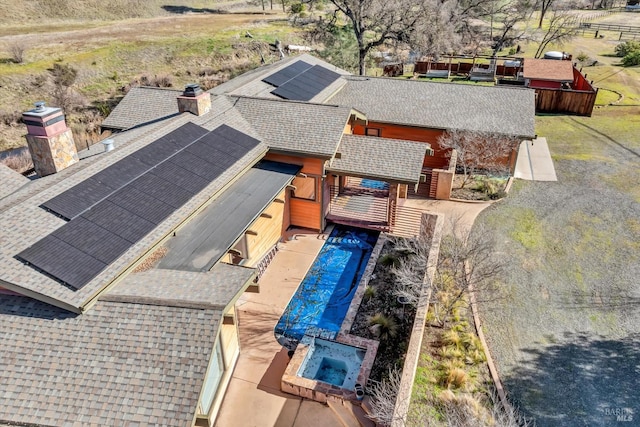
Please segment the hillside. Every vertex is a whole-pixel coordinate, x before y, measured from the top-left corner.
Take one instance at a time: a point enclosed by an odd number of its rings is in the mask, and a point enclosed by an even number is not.
[[[213,0],[206,1],[190,0],[173,0],[169,2],[161,0],[77,0],[72,2],[65,0],[7,0],[0,3],[0,25],[4,27],[3,32],[11,28],[17,28],[23,25],[35,24],[39,22],[45,24],[58,21],[114,21],[133,18],[147,18],[170,15],[174,11],[181,11],[209,9],[226,9],[239,2],[225,2]]]

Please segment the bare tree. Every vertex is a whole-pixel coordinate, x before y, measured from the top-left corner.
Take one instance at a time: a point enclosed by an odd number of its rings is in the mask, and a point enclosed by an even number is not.
[[[430,242],[423,238],[415,238],[411,239],[403,238],[395,238],[393,242],[395,250],[400,253],[405,252],[407,256],[399,259],[397,264],[392,267],[391,271],[394,276],[395,280],[394,294],[408,303],[417,307],[420,298],[430,283],[425,283],[425,276],[429,254],[431,247]]]
[[[370,410],[368,417],[373,420],[378,424],[384,426],[390,426],[395,420],[395,408],[402,377],[402,371],[398,368],[390,369],[388,377],[381,382],[375,383],[367,390],[371,397],[370,404]]]
[[[500,297],[500,291],[497,286],[496,281],[503,271],[503,262],[492,255],[495,247],[495,238],[493,232],[480,224],[471,232],[464,228],[460,217],[450,217],[450,234],[444,237],[441,242],[436,275],[432,285],[435,291],[434,310],[439,326],[444,326],[447,317],[458,303],[465,302],[465,298],[473,292],[477,301],[486,301],[495,299]]]
[[[539,0],[540,16],[538,26],[538,28],[542,28],[543,21],[546,14],[551,8],[555,1],[556,0]]]
[[[451,130],[444,133],[438,140],[440,147],[444,149],[455,150],[457,158],[457,163],[463,170],[464,176],[462,187],[466,184],[471,177],[481,170],[485,170],[491,172],[499,172],[507,170],[508,166],[508,157],[513,150],[517,148],[519,141],[515,136],[503,135],[488,132]],[[451,150],[448,155],[454,155]]]
[[[575,17],[567,12],[561,11],[553,11],[549,21],[549,27],[543,35],[539,43],[539,45],[534,58],[540,58],[547,46],[551,43],[562,43],[567,41],[574,37],[577,33],[577,28],[575,25]]]
[[[534,11],[534,4],[529,0],[510,0],[506,2],[497,4],[497,9],[492,12],[493,19],[492,30],[495,26],[497,33],[493,38],[493,52],[494,56],[505,46],[513,45],[516,41],[525,39],[528,33],[527,23],[531,17]]]
[[[347,18],[358,45],[359,75],[365,75],[365,67],[367,54],[374,48],[391,41],[408,42],[418,27],[424,13],[423,0],[399,0],[395,1],[379,0],[329,0],[335,9],[333,17],[337,19],[340,14]]]

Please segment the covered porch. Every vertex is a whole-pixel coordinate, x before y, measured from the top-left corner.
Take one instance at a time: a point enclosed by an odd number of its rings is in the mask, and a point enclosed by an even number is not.
[[[344,135],[337,154],[328,167],[325,192],[329,195],[325,208],[325,217],[327,221],[381,231],[404,236],[413,236],[419,232],[420,222],[420,211],[403,205],[403,201],[417,186],[421,181],[424,156],[432,149],[425,143],[365,136]]]

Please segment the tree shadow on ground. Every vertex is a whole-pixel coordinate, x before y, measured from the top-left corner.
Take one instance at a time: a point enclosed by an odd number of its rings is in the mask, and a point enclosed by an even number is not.
[[[534,418],[538,427],[555,426],[603,426],[638,425],[640,418],[640,403],[636,389],[640,381],[640,334],[633,334],[621,339],[609,339],[582,333],[567,333],[559,343],[523,350],[527,359],[503,379],[510,396],[527,417]]]
[[[200,8],[196,8],[185,6],[165,5],[161,8],[170,13],[179,14],[193,13],[222,14],[228,14],[229,12],[225,10],[220,9]]]

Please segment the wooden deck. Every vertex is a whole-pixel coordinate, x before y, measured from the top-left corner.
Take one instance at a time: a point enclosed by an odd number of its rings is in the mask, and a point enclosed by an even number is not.
[[[388,188],[372,188],[366,185],[362,185],[362,179],[349,177],[343,193],[338,195],[338,188],[332,187],[329,213],[326,217],[330,222],[386,232],[401,237],[412,237],[418,235],[423,211],[409,206],[404,206],[401,199],[395,211],[395,224],[389,224],[389,193]]]

